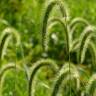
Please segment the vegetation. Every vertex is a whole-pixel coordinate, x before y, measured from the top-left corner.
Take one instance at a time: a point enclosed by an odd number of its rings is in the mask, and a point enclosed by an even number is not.
[[[96,96],[96,37],[95,16],[95,0],[88,0],[87,2],[83,0],[78,1],[66,0],[65,1],[61,0],[15,0],[17,1],[11,0],[1,0],[0,3],[1,8],[0,9],[0,96]],[[88,6],[88,9],[85,7]],[[77,4],[80,3],[80,5]]]

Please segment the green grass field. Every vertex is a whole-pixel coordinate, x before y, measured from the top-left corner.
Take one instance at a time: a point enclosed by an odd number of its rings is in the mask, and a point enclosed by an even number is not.
[[[96,0],[0,0],[0,96],[96,96],[96,25]]]

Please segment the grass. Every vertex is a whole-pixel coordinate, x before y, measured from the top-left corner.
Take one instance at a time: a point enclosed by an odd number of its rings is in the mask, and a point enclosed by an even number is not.
[[[14,96],[12,95],[19,96],[62,96],[95,96],[96,94],[96,57],[96,34],[95,21],[94,23],[95,17],[94,9],[95,10],[94,0],[86,2],[81,0],[82,1],[73,1],[68,0],[64,2],[59,1],[55,0],[50,2],[46,1],[46,2],[42,0],[42,4],[41,1],[30,1],[30,0],[26,3],[25,1],[22,3],[22,1],[14,2],[10,1],[8,4],[10,4],[9,11],[11,7],[14,8],[10,11],[9,16],[11,18],[5,18],[6,20],[1,19],[1,24],[0,31],[1,29],[0,38],[0,96]],[[23,12],[23,10],[29,8],[27,4],[31,6],[30,2],[32,2],[33,12],[29,14],[29,11],[27,17]],[[21,11],[16,7],[19,3],[22,5],[22,9],[19,5],[22,11],[20,15],[17,14]],[[93,12],[94,15],[88,15],[88,17],[84,17],[86,12]],[[73,4],[77,5],[78,3],[82,4],[76,8]],[[4,13],[3,11],[1,17],[6,15],[6,9]],[[94,17],[90,22],[89,17]],[[3,4],[6,0],[1,2],[1,6]],[[41,9],[39,10],[40,7],[45,9],[43,10]],[[69,15],[68,9],[70,9],[70,14]],[[39,14],[40,18],[35,14]],[[20,20],[17,25],[18,18]],[[25,8],[22,4],[25,3]],[[58,13],[55,8],[60,12]],[[88,10],[86,6],[91,10]],[[30,17],[32,14],[32,20]],[[24,19],[20,19],[21,16]],[[15,6],[10,5],[11,3]],[[68,7],[70,5],[70,8]],[[2,8],[3,10],[3,5]]]

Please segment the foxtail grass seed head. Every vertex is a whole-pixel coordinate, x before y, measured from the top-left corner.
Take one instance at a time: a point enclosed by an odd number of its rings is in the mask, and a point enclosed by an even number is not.
[[[96,28],[93,26],[89,26],[87,27],[86,27],[80,36],[80,41],[79,39],[80,45],[78,55],[78,63],[83,63],[85,56],[86,51],[88,47],[88,43],[89,44],[92,37],[94,37],[94,36],[96,33],[95,32]]]
[[[69,72],[69,63],[65,63],[64,65],[59,72],[57,76],[57,78],[54,85],[51,96],[57,96],[58,91],[59,93],[60,87],[64,81],[65,82],[69,80],[68,79],[70,80],[70,76],[71,74],[71,80],[77,79],[73,82],[75,82],[77,87],[76,89],[79,90],[80,86],[80,78],[79,80],[80,76],[79,73],[76,67],[77,66],[75,66],[72,64],[70,64],[70,74]],[[66,81],[66,79],[67,79],[67,80]],[[77,90],[75,90],[75,91],[76,91]]]
[[[52,69],[50,70],[57,72],[58,70],[58,66],[57,65],[53,60],[49,59],[44,59],[46,60],[40,60],[38,61],[34,64],[33,65],[31,69],[31,73],[30,71],[31,75],[30,73],[29,87],[29,93],[28,91],[29,95],[30,96],[34,96],[35,85],[34,87],[33,84],[34,86],[33,82],[34,84],[34,78],[36,74],[38,71],[39,70],[43,67],[46,66],[44,67],[48,66]]]
[[[45,43],[44,42],[46,38],[45,39],[46,35],[46,31],[49,17],[54,6],[57,5],[60,7],[60,10],[63,18],[64,16],[66,19],[67,15],[66,8],[64,8],[64,4],[63,6],[62,2],[58,1],[53,1],[49,3],[46,9],[44,16],[42,27],[42,45],[44,50],[46,45],[44,45]]]
[[[2,91],[4,90],[2,90],[4,86],[3,87],[5,79],[7,72],[11,70],[11,69],[16,70],[16,69],[21,70],[23,70],[20,66],[16,65],[13,63],[8,63],[10,64],[2,65],[4,66],[0,68],[0,96],[3,96]]]
[[[21,41],[20,40],[20,36],[18,32],[16,32],[18,31],[13,28],[9,27],[8,27],[6,28],[2,31],[2,33],[0,39],[0,59],[3,59],[5,54],[6,54],[6,51],[10,41],[11,41],[12,38],[15,38],[16,42],[16,46],[19,46]]]

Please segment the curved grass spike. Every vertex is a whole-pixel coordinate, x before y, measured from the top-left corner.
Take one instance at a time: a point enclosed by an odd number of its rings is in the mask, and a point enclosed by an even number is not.
[[[5,41],[7,36],[9,35],[7,33],[4,37],[3,42],[2,40],[2,44],[0,41],[1,45],[0,43],[0,51],[1,49],[2,50],[3,47],[2,47]],[[5,24],[3,25],[9,26],[9,24],[6,20],[2,19],[0,19],[0,23]],[[1,51],[0,52],[0,59],[1,57],[2,51]]]
[[[96,47],[94,43],[92,42],[90,42],[89,45],[88,49],[91,55],[92,59],[92,65],[91,70],[96,70]]]
[[[33,87],[32,89],[34,78],[39,69],[45,66],[50,66],[48,67],[52,68],[53,71],[56,72],[58,71],[58,67],[56,63],[52,60],[51,59],[47,59],[45,60],[41,60],[36,62],[32,67],[31,71],[32,71],[30,76],[29,85],[29,93],[28,91],[29,95],[27,96],[34,96],[34,95],[33,89],[34,91]],[[32,92],[31,93],[31,91],[32,91]]]
[[[46,34],[44,43],[45,47],[45,51],[48,51],[49,39],[49,35],[50,37],[52,27],[56,26],[54,25],[58,23],[57,22],[53,22],[55,23],[52,23],[48,26]]]
[[[78,24],[84,24],[86,26],[90,25],[88,24],[90,23],[86,20],[82,18],[78,17],[76,18],[75,18],[70,22],[69,27],[70,27],[72,36],[73,36],[74,32],[74,31],[76,28]]]
[[[12,63],[8,64],[4,66],[0,69],[0,96],[2,96],[2,90],[4,82],[5,75],[6,75],[9,70],[14,69],[23,70],[20,68],[21,67],[14,64],[10,64]]]
[[[94,32],[96,29],[94,26],[88,26],[88,28],[87,26],[83,32],[80,37],[80,42],[79,40],[80,43],[78,55],[78,64],[83,63],[85,56],[86,51],[88,47],[88,45],[91,39],[94,35],[92,34],[96,34]]]
[[[88,84],[87,82],[86,90],[85,88],[86,92],[85,93],[89,95],[87,96],[96,96],[96,91],[95,93],[96,87],[96,74],[93,74],[91,78],[90,77]]]
[[[85,58],[85,55],[88,48],[88,46],[92,37],[92,34],[90,34],[86,39],[84,45],[83,46],[83,50],[82,48],[81,53],[80,57],[81,55],[80,63],[84,63],[83,62]]]
[[[16,45],[18,46],[20,43],[20,36],[17,31],[18,30],[13,29],[15,28],[8,27],[4,29],[1,35],[0,40],[0,58],[1,60],[4,56],[4,53],[7,48],[9,41],[11,38],[12,37],[14,37],[16,40]],[[8,40],[8,38],[9,38],[9,39]]]
[[[69,24],[70,32],[70,40],[71,44],[73,43],[72,42],[74,38],[73,37],[75,33],[75,31],[78,26],[78,24],[83,24],[81,25],[88,26],[89,24],[90,23],[86,20],[82,18],[78,17],[74,18]],[[70,50],[71,52],[71,49]],[[70,46],[71,46],[71,45],[70,45]]]
[[[66,50],[68,53],[69,55],[69,49],[70,45],[69,38],[69,32],[67,31],[69,31],[67,26],[66,25],[61,19],[57,18],[52,18],[50,21],[50,25],[52,26],[50,27],[49,25],[50,29],[52,27],[53,27],[54,23],[55,25],[55,22],[57,22],[61,24],[64,29],[66,39],[65,37],[66,40],[66,44],[67,44]],[[47,42],[47,43],[45,47],[45,49],[47,45],[48,47],[48,43],[46,40],[50,41],[46,38],[50,37],[48,35],[50,34],[47,35],[46,33],[45,43]],[[49,33],[49,31],[47,29],[48,32],[47,33]],[[53,24],[53,25],[52,25],[52,24]]]
[[[69,63],[67,64],[65,64],[60,71],[57,77],[53,90],[51,96],[57,96],[57,94],[59,91],[60,87],[64,81],[66,81],[70,80],[70,74],[71,76],[71,80],[74,80],[74,78],[76,82],[76,86],[79,91],[80,86],[79,75],[77,68],[75,68],[77,67],[72,64],[70,64],[70,73],[69,70]],[[75,91],[76,91],[76,90],[75,89]]]
[[[78,23],[82,24],[81,23],[85,25],[89,25],[89,22],[86,20],[82,18],[78,17],[75,18],[71,21],[69,25],[71,29],[72,29],[78,25],[76,24],[80,24]]]
[[[9,41],[10,39],[10,38],[9,34],[6,34],[3,38],[2,42],[0,42],[0,58],[1,60],[4,54],[3,47],[4,45],[5,47],[5,42]],[[9,38],[9,39],[8,40],[8,38]]]
[[[62,16],[66,18],[67,17],[67,13],[61,1],[59,1],[55,0],[57,1],[52,1],[48,6],[45,12],[44,19],[43,19],[42,32],[42,45],[44,50],[45,47],[44,42],[46,34],[47,23],[49,18],[49,16],[54,6],[57,5],[61,8],[60,9]]]
[[[70,47],[70,52],[72,52],[76,51],[79,47],[79,41],[80,40],[76,39],[72,41],[73,42],[69,44],[71,44]]]

